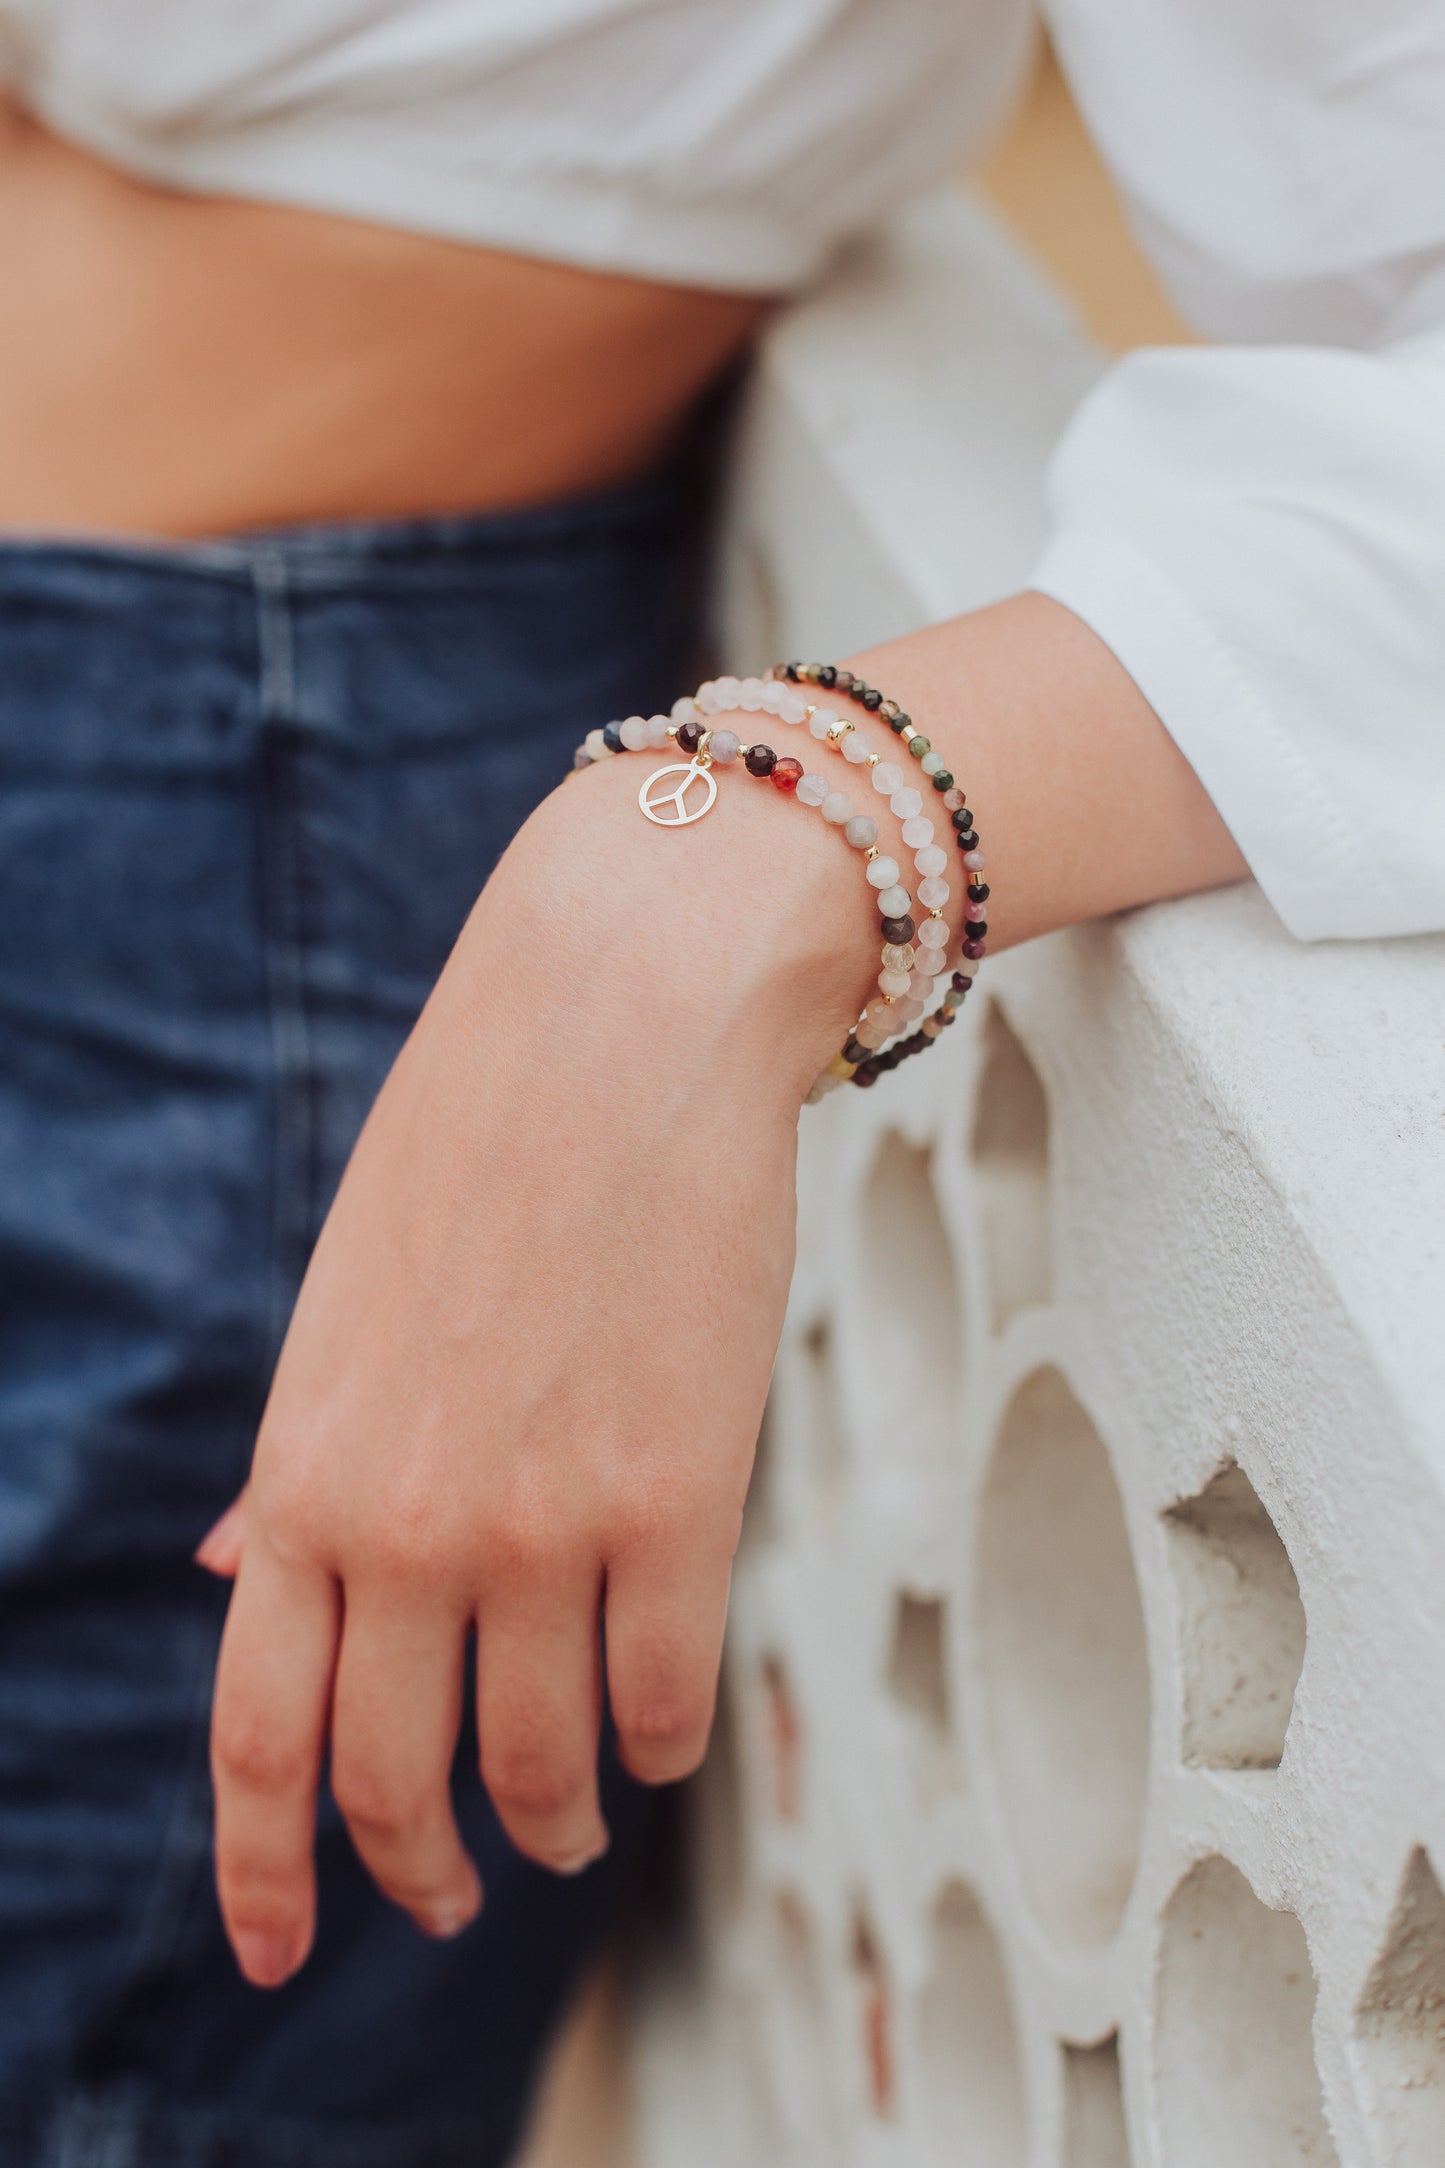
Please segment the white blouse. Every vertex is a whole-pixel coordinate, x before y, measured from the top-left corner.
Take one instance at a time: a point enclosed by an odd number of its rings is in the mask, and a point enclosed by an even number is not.
[[[1445,930],[1445,0],[1049,0],[1048,13],[1072,85],[1166,287],[1213,347],[1141,352],[1113,368],[1067,430],[1051,475],[1054,530],[1034,581],[1093,625],[1137,680],[1203,780],[1285,922],[1301,937]],[[178,187],[286,200],[645,277],[746,290],[786,290],[815,274],[838,244],[978,148],[1004,112],[1028,43],[1024,0],[0,0],[0,79],[52,126],[129,170]]]

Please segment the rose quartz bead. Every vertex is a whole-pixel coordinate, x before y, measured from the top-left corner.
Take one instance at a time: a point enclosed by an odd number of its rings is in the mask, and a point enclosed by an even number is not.
[[[880,795],[891,798],[893,794],[904,787],[904,772],[894,763],[883,761],[873,771],[872,779],[873,787]]]
[[[897,885],[900,871],[897,860],[881,854],[866,866],[866,878],[869,884],[877,889],[889,889]]]
[[[986,905],[980,903],[970,902],[965,905],[965,917],[968,921],[976,922],[985,920],[987,915]]]
[[[902,838],[905,845],[911,849],[919,849],[931,843],[935,835],[934,824],[920,813],[905,820],[902,829]]]
[[[668,734],[669,717],[659,713],[648,718],[646,722],[646,749],[660,749],[668,743]]]
[[[708,742],[708,751],[712,760],[719,764],[730,764],[737,759],[741,742],[737,734],[731,730],[722,729],[711,732]]]
[[[742,679],[738,701],[738,705],[746,712],[761,712],[764,707],[764,686],[760,679],[751,676]]]
[[[918,890],[918,900],[928,909],[942,908],[948,904],[951,892],[947,882],[937,877],[928,877],[920,882]]]
[[[972,978],[977,976],[979,968],[978,960],[965,957],[956,966],[958,972],[967,977]]]
[[[763,685],[761,706],[763,711],[775,716],[779,716],[783,705],[788,696],[785,687],[776,681],[765,681]]]
[[[920,1028],[923,1033],[930,1038],[936,1038],[944,1028],[936,1015],[928,1015],[923,1018]]]
[[[877,821],[867,815],[855,814],[845,825],[844,833],[849,844],[859,849],[867,849],[876,844],[878,836]]]
[[[897,1004],[897,1013],[904,1024],[914,1023],[924,1012],[925,1002],[914,995]]]
[[[796,795],[801,802],[811,807],[821,807],[829,794],[829,785],[824,777],[815,773],[805,773],[797,787]]]
[[[870,748],[867,741],[856,730],[847,734],[841,742],[841,749],[844,757],[850,764],[859,765],[866,764],[870,757]]]
[[[807,712],[807,702],[795,693],[789,692],[784,695],[777,711],[780,719],[786,724],[796,726],[805,720]]]
[[[986,859],[984,853],[980,850],[972,850],[962,855],[962,864],[971,871],[982,871],[986,865]]]
[[[948,862],[946,853],[939,845],[930,843],[918,849],[914,862],[919,873],[925,876],[938,876],[945,872]]]
[[[950,937],[946,923],[940,919],[928,918],[918,927],[915,938],[918,945],[924,949],[942,948],[946,946]]]
[[[885,969],[879,974],[877,983],[882,994],[894,997],[908,996],[912,986],[911,975],[907,972],[900,972]]]
[[[890,801],[891,809],[900,819],[912,818],[922,813],[923,801],[921,793],[911,786],[907,786],[893,793]]]
[[[909,891],[900,884],[878,892],[877,899],[881,917],[888,918],[901,918],[909,915],[912,901]]]
[[[864,1014],[867,1021],[873,1025],[888,1030],[894,1028],[896,1020],[896,1008],[879,996],[875,996],[867,1003]]]
[[[635,715],[625,719],[619,726],[619,733],[623,746],[629,750],[641,750],[646,748],[648,725],[643,717]]]
[[[962,809],[967,801],[964,793],[958,786],[953,786],[943,794],[943,802],[946,808],[951,812]]]
[[[946,947],[941,946],[936,948],[921,950],[920,955],[920,968],[924,968],[934,977],[949,970],[949,965]]]
[[[911,944],[884,944],[882,951],[881,962],[885,969],[901,971],[911,970],[914,960],[914,951]]]
[[[724,675],[715,681],[714,688],[720,708],[732,710],[738,708],[741,703],[742,686],[740,680],[734,676]]]
[[[852,802],[844,793],[830,790],[823,800],[821,806],[823,818],[830,823],[841,826],[853,815],[854,809]]]
[[[866,1018],[854,1027],[853,1036],[866,1047],[873,1049],[880,1048],[891,1034],[889,1026],[875,1023]]]
[[[713,714],[721,711],[724,705],[719,695],[717,685],[712,681],[707,681],[699,688],[693,704],[697,713],[704,714]],[[687,720],[688,718],[677,718],[673,719]]]
[[[670,713],[670,720],[680,723],[693,719],[697,711],[696,703],[692,697],[682,696],[673,703]]]
[[[820,741],[826,739],[828,732],[839,720],[836,712],[825,706],[818,706],[808,720],[809,733]]]
[[[611,748],[605,745],[602,728],[598,727],[588,732],[585,741],[585,748],[593,761],[600,760],[611,756]]]

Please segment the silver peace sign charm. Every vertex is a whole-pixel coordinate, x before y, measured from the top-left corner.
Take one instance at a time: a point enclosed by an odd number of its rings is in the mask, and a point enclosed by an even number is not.
[[[639,806],[646,817],[656,825],[675,827],[690,824],[702,818],[710,809],[717,795],[717,784],[709,768],[695,760],[689,763],[669,765],[653,772],[644,783],[639,793]],[[705,794],[700,804],[689,807],[688,797],[693,785],[699,781],[704,787]],[[682,777],[671,790],[657,789],[667,777]]]

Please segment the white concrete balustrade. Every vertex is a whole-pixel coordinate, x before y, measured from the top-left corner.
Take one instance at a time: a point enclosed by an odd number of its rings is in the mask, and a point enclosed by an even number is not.
[[[707,1777],[698,1850],[699,1947],[651,1990],[635,2043],[640,2164],[667,2168],[1445,2168],[1445,943],[1296,946],[1250,888],[1086,928],[991,962],[950,1040],[867,1093],[843,1091],[804,1118],[798,1272],[734,1588],[725,1717]],[[1016,587],[1036,544],[1045,453],[1099,364],[1065,315],[976,210],[957,202],[918,210],[773,331],[746,416],[726,574],[729,666],[847,650]]]

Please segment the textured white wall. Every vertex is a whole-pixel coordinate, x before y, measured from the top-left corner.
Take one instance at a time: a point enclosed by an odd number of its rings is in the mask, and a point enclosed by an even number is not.
[[[1137,914],[990,962],[964,1022],[930,1058],[805,1120],[799,1268],[735,1586],[724,1727],[706,1781],[696,1958],[653,1987],[637,2049],[644,2168],[1287,2168],[1445,2165],[1445,950],[1437,941],[1300,949],[1250,889]],[[1046,448],[1099,365],[1065,315],[976,210],[955,202],[915,212],[772,335],[747,422],[727,568],[732,666],[841,651],[1017,586],[1035,543]]]

